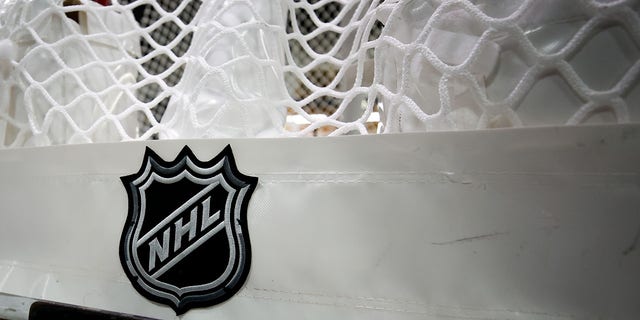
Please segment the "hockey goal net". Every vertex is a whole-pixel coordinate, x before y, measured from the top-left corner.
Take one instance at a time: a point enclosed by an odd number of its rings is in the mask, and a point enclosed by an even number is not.
[[[0,147],[11,147],[153,139],[333,135],[579,124],[605,122],[619,123],[640,120],[640,48],[640,25],[638,1],[565,1],[543,0],[508,1],[320,0],[257,0],[213,1],[124,0],[114,1],[66,0],[6,0],[0,6]]]

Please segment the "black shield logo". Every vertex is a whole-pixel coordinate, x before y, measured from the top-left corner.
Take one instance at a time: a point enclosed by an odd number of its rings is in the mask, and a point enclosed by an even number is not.
[[[238,291],[246,279],[251,261],[249,236],[247,228],[247,208],[249,200],[257,184],[257,178],[244,175],[238,171],[230,145],[210,161],[204,162],[197,159],[186,145],[173,162],[164,161],[147,146],[142,165],[138,172],[121,178],[127,192],[129,201],[128,216],[120,242],[120,257],[123,268],[136,290],[150,300],[171,306],[179,315],[191,308],[210,306],[227,300]]]

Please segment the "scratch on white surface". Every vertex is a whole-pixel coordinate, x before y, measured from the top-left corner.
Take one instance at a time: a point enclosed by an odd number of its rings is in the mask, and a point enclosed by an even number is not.
[[[452,183],[471,184],[472,182],[471,178],[467,175],[459,173],[453,172],[443,172],[446,177],[447,177],[448,181]]]
[[[633,251],[637,249],[638,243],[640,240],[640,226],[639,226],[633,239],[629,246],[621,253],[625,256],[626,256],[633,252]]]
[[[448,241],[440,242],[433,242],[430,244],[435,245],[448,245],[457,244],[476,241],[481,240],[486,240],[494,238],[499,236],[509,234],[506,232],[495,232],[493,233],[485,234],[481,235],[466,237],[458,239]]]

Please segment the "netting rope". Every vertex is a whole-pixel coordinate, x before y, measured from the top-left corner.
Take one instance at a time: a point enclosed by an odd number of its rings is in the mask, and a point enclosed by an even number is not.
[[[126,0],[110,3],[85,0],[9,0],[0,4],[0,146],[7,147],[153,139],[330,135],[477,129],[550,125],[574,125],[603,122],[620,123],[640,120],[640,34],[639,1],[553,0],[492,1],[336,0],[224,0],[204,1]]]

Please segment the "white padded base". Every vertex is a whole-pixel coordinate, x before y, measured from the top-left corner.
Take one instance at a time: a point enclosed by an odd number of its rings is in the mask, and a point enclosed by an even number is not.
[[[182,319],[640,319],[640,125],[627,125],[564,127],[321,138],[152,141],[0,150],[0,292],[165,319],[176,318],[171,308],[147,301],[132,288],[121,267],[117,250],[127,211],[127,196],[119,177],[138,171],[146,145],[169,161],[187,144],[201,160],[208,160],[230,143],[240,171],[260,179],[247,211],[253,259],[248,279],[238,294],[221,305],[188,311]]]

